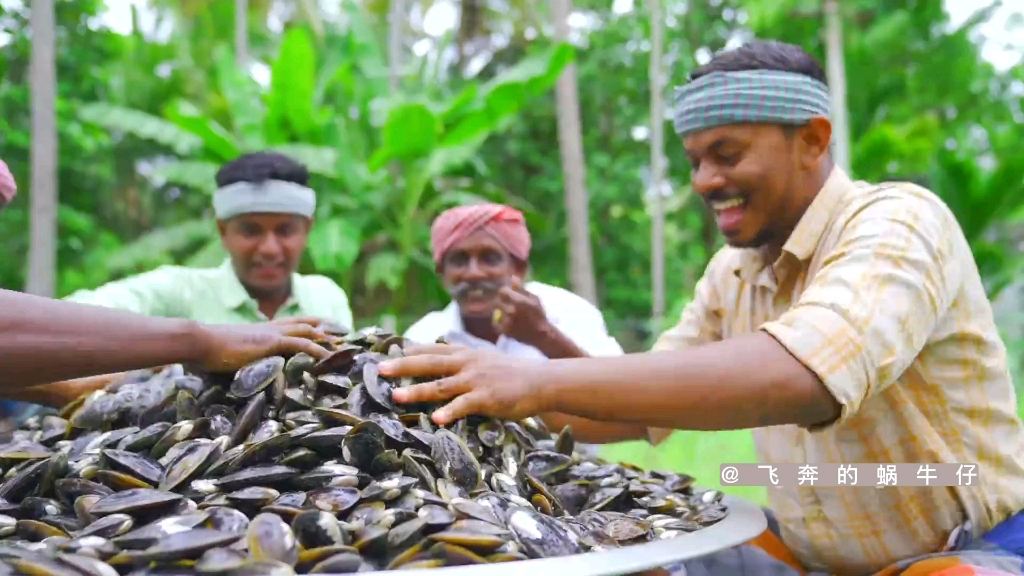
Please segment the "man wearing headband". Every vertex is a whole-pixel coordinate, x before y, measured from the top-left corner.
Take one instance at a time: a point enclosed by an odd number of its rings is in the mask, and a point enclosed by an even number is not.
[[[116,370],[125,371],[175,363],[193,363],[213,372],[231,371],[267,355],[305,352],[319,358],[327,356],[326,350],[309,339],[327,337],[308,320],[296,319],[289,322],[265,323],[248,326],[204,324],[190,320],[148,317],[123,311],[54,300],[7,290],[0,290],[0,370],[0,398],[15,399],[58,406],[75,399],[82,390],[64,384],[44,384],[61,379],[83,377]],[[17,186],[6,164],[0,160],[0,210],[16,196]]]
[[[406,330],[405,337],[415,342],[432,343],[441,338],[448,342],[475,349],[492,350],[518,357],[535,359],[622,355],[623,349],[608,332],[601,311],[584,299],[564,289],[534,281],[526,282],[531,245],[531,239],[522,213],[508,206],[497,204],[478,204],[452,208],[437,216],[431,228],[432,253],[436,269],[453,300],[445,309],[429,313]],[[605,442],[619,439],[624,434],[613,427],[549,414],[544,417],[546,424],[557,431],[566,424],[572,424],[575,436],[582,441]]]
[[[479,204],[452,208],[438,215],[431,228],[432,251],[436,269],[453,300],[444,310],[430,313],[409,328],[405,336],[413,341],[431,343],[440,338],[472,348],[491,349],[527,358],[563,358],[593,355],[622,355],[622,349],[608,333],[601,312],[586,300],[564,289],[537,282],[526,282],[531,241],[522,213],[510,207],[497,204]]]
[[[687,575],[916,574],[1024,574],[1024,434],[1002,342],[968,242],[952,213],[934,193],[911,183],[854,181],[831,160],[828,88],[820,65],[799,47],[775,42],[756,42],[716,56],[677,91],[674,121],[692,166],[691,184],[713,212],[728,245],[713,256],[678,324],[660,337],[651,354],[540,361],[441,346],[381,365],[381,374],[441,378],[394,392],[396,402],[451,400],[432,416],[441,425],[468,413],[512,418],[547,411],[666,429],[707,430],[752,429],[760,464],[833,464],[888,463],[975,463],[978,476],[960,486],[906,486],[911,477],[877,489],[876,470],[862,469],[856,486],[790,485],[769,488],[770,530],[747,545],[683,564]]]
[[[94,290],[81,290],[69,296],[68,300],[124,309],[147,315],[177,317],[213,322],[248,323],[299,316],[320,318],[352,328],[353,319],[345,291],[330,279],[317,275],[301,275],[296,272],[305,249],[316,205],[315,192],[307,186],[309,175],[305,166],[282,154],[262,152],[244,155],[224,165],[216,175],[218,188],[213,197],[213,207],[223,246],[230,257],[218,268],[200,269],[178,266],[164,266],[143,274],[109,283]]]
[[[217,268],[194,268],[167,265],[142,274],[112,282],[93,290],[80,290],[67,297],[68,301],[116,308],[149,316],[173,317],[213,323],[244,324],[269,321],[288,322],[294,319],[325,321],[351,328],[353,317],[346,294],[335,282],[321,275],[300,275],[296,271],[306,246],[316,205],[315,192],[307,186],[309,174],[305,166],[282,154],[262,152],[244,155],[224,165],[216,175],[218,190],[214,193],[213,206],[223,247],[230,257]],[[60,383],[65,387],[86,390],[107,385],[113,374],[81,381]]]

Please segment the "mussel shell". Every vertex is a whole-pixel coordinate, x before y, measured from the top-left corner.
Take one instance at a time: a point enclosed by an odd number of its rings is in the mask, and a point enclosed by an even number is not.
[[[532,558],[541,558],[571,555],[582,552],[578,537],[571,531],[551,517],[530,509],[519,508],[509,512],[508,525],[515,533],[522,545],[526,554]]]
[[[291,522],[291,529],[299,543],[306,549],[310,549],[349,543],[350,539],[348,532],[342,529],[335,515],[321,510],[306,510],[297,515]]]
[[[273,560],[294,566],[298,560],[298,544],[291,529],[278,515],[267,513],[260,513],[250,521],[246,534],[246,539],[250,555],[257,560]]]
[[[96,516],[102,516],[115,513],[126,513],[165,507],[172,505],[182,500],[182,496],[170,492],[152,489],[141,488],[117,492],[100,498],[90,509],[90,513]]]
[[[466,492],[477,489],[482,479],[481,468],[479,462],[461,439],[451,431],[446,429],[442,429],[435,432],[431,455],[436,466],[445,478],[455,483]]]
[[[240,369],[237,373],[230,387],[230,393],[237,398],[248,398],[264,390],[279,378],[284,379],[283,371],[285,364],[285,359],[280,356],[272,356],[254,362]]]
[[[207,550],[231,544],[239,539],[241,535],[217,531],[204,528],[194,528],[187,531],[175,533],[160,540],[155,544],[143,550],[129,553],[129,557],[135,562],[155,562],[173,560],[196,559],[202,556]]]

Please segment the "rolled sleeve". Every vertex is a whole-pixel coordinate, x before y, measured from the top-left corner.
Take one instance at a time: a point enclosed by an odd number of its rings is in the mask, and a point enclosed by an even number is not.
[[[970,253],[955,220],[937,200],[901,197],[876,201],[851,219],[794,307],[775,320],[761,326],[807,368],[814,372],[842,407],[841,416],[831,426],[856,414],[865,400],[893,384],[914,361],[949,308],[962,280],[959,269]]]
[[[778,321],[767,323],[760,328],[772,336],[808,369],[814,372],[842,407],[840,421],[857,411],[868,390],[876,388],[875,373],[866,354],[861,336],[843,316],[826,308],[808,307],[792,314],[787,313]]]

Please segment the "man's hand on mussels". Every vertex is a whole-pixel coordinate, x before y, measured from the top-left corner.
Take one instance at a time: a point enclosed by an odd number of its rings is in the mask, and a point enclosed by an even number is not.
[[[516,420],[553,410],[551,403],[544,393],[542,371],[547,362],[519,358],[497,352],[477,350],[446,344],[408,346],[405,357],[382,362],[379,366],[380,374],[390,377],[433,377],[434,381],[393,390],[393,399],[400,403],[437,402],[451,401],[434,412],[433,419],[437,424],[444,425],[473,414]]]

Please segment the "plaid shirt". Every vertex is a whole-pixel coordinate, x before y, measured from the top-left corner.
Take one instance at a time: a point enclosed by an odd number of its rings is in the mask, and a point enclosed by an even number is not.
[[[1024,433],[1002,343],[971,250],[953,214],[935,194],[905,182],[876,185],[852,181],[837,167],[810,206],[774,263],[766,266],[760,250],[723,248],[711,261],[678,325],[661,336],[654,349],[667,351],[764,329],[814,372],[842,405],[841,419],[817,430],[788,425],[754,430],[757,460],[768,463],[978,463],[975,487],[778,487],[768,490],[769,503],[779,520],[783,539],[805,567],[841,575],[872,573],[898,560],[940,550],[954,527],[970,518],[976,537],[1024,506]]]

